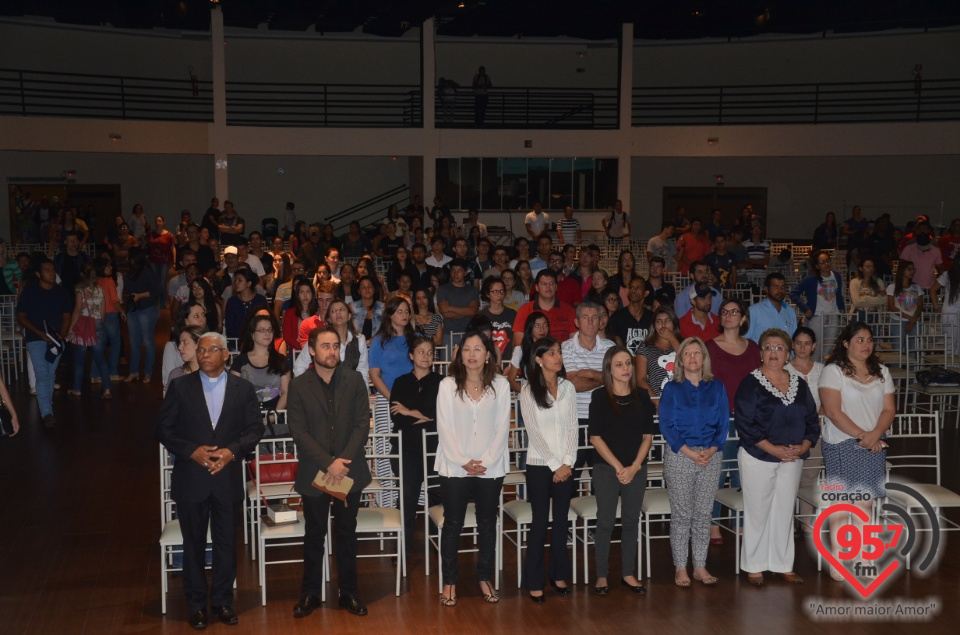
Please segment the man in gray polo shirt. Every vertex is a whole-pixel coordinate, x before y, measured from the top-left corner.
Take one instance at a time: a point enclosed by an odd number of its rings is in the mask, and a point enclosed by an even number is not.
[[[479,311],[479,297],[477,289],[466,283],[467,262],[458,258],[449,262],[450,282],[441,286],[437,292],[437,310],[443,317],[443,326],[445,337],[454,332],[459,333],[464,332],[470,320]]]

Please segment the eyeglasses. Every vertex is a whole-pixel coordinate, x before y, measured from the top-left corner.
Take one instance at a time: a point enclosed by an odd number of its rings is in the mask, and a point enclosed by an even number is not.
[[[504,295],[505,291],[502,289],[491,289],[489,292],[490,295]]]
[[[262,328],[258,328],[254,330],[258,334],[272,334],[274,331],[272,327],[266,327]]]
[[[784,352],[786,349],[786,347],[781,345],[764,345],[762,348],[763,351],[768,352]]]
[[[202,356],[207,353],[215,355],[227,350],[227,349],[214,346],[215,347],[198,347],[196,351],[198,355]]]
[[[723,309],[719,312],[721,316],[736,316],[741,314],[741,311],[738,309]]]

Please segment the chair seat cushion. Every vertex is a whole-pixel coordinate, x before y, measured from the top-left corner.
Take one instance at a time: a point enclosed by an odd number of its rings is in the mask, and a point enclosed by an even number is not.
[[[444,523],[444,508],[442,504],[430,507],[428,511],[432,522],[439,528],[442,528]],[[476,528],[476,512],[475,503],[468,503],[464,519],[464,528]]]
[[[743,493],[739,489],[731,488],[720,488],[716,495],[715,500],[724,506],[735,511],[743,511]]]
[[[654,489],[648,489],[645,493],[643,503],[641,508],[643,513],[647,515],[663,515],[672,513],[666,488],[656,488]]]
[[[577,497],[571,500],[571,511],[578,517],[584,519],[596,519],[597,509],[596,497],[591,495]],[[618,498],[616,513],[616,517],[620,519],[621,513],[621,503]]]
[[[261,540],[278,539],[301,538],[305,536],[305,522],[303,512],[298,512],[297,515],[298,522],[271,526],[261,519],[259,529]]]
[[[402,521],[399,509],[395,508],[373,507],[367,508],[359,508],[357,518],[357,532],[398,531],[402,526]]]
[[[504,504],[503,508],[504,514],[510,518],[518,525],[528,524],[532,523],[532,505],[527,500],[519,499]],[[571,508],[568,512],[568,520],[572,522],[576,520],[577,516]],[[548,517],[549,521],[553,521],[552,502],[551,503]]]
[[[159,541],[161,546],[178,546],[183,544],[183,537],[178,518],[166,523],[163,527]],[[212,542],[210,534],[210,528],[208,523],[206,539],[208,543]]]
[[[915,490],[922,496],[935,508],[939,508],[960,507],[960,495],[944,487],[932,484],[914,483],[909,483],[908,486]],[[897,503],[913,508],[921,508],[920,502],[915,498],[908,494],[890,489],[886,489],[888,498]]]

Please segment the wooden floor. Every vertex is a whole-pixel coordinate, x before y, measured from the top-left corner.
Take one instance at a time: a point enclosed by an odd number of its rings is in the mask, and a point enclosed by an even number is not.
[[[95,397],[88,387],[80,400],[66,396],[68,369],[63,368],[60,381],[65,387],[55,395],[56,430],[43,430],[24,377],[10,385],[24,428],[19,437],[0,441],[0,633],[188,633],[186,607],[179,578],[172,578],[168,614],[161,615],[158,535],[160,529],[157,454],[152,425],[161,399],[159,382],[119,385],[110,403]],[[607,597],[594,596],[581,583],[570,597],[561,598],[547,591],[548,602],[538,607],[516,588],[516,561],[510,548],[506,552],[499,605],[485,605],[473,580],[473,562],[468,555],[462,559],[459,606],[451,609],[439,606],[435,565],[431,577],[425,577],[422,538],[418,532],[418,550],[412,554],[401,597],[393,595],[394,569],[387,558],[360,561],[360,592],[371,613],[362,619],[335,608],[336,585],[330,585],[327,605],[305,620],[293,620],[291,610],[298,597],[300,565],[283,565],[270,569],[268,605],[262,608],[255,564],[241,553],[235,607],[240,613],[240,625],[232,629],[213,623],[209,631],[239,633],[390,633],[394,632],[579,633],[645,632],[650,633],[849,633],[899,633],[904,630],[956,634],[960,612],[960,544],[948,544],[938,571],[926,579],[905,574],[883,593],[881,599],[935,597],[941,614],[925,625],[878,622],[869,624],[815,623],[806,617],[803,607],[828,599],[853,599],[843,586],[816,572],[816,562],[805,545],[798,545],[797,569],[807,583],[794,586],[772,578],[759,590],[734,574],[734,544],[711,547],[709,567],[721,580],[716,587],[675,588],[667,540],[654,542],[653,569],[646,597],[636,597],[616,585]],[[957,431],[944,432],[945,484],[960,490]],[[619,551],[613,547],[611,580],[618,579]]]

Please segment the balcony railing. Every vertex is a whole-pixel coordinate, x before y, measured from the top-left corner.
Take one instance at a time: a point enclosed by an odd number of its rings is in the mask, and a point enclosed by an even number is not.
[[[184,80],[4,69],[0,69],[0,115],[26,116],[212,122],[212,95],[210,82]]]
[[[804,124],[943,121],[960,119],[960,79],[936,80],[730,86],[654,87],[635,87],[633,91],[632,122],[635,126]]]
[[[400,128],[422,126],[422,98],[419,85],[308,84],[300,83],[226,82],[227,125],[248,126]]]
[[[569,89],[565,88],[501,88],[489,91],[486,109],[481,126],[487,128],[567,129],[614,129],[618,127],[618,100],[616,88]],[[436,127],[441,128],[464,128],[477,126],[475,97],[470,89],[462,89],[451,95],[438,95],[436,102]]]

